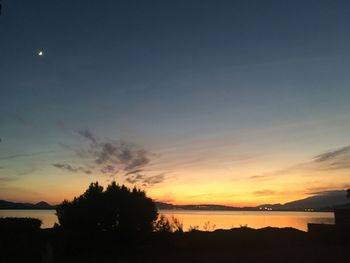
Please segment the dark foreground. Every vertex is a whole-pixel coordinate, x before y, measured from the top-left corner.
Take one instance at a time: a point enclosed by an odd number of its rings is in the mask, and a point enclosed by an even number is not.
[[[73,233],[64,232],[59,229],[45,229],[30,233],[25,231],[14,233],[1,233],[0,240],[1,257],[0,262],[82,262],[86,263],[121,262],[349,262],[350,256],[350,234],[343,231],[328,233],[311,234],[290,228],[279,229],[275,228],[267,228],[256,230],[248,228],[239,228],[230,230],[219,230],[212,232],[195,231],[182,233],[153,233],[145,237],[122,237],[106,233],[101,234]]]

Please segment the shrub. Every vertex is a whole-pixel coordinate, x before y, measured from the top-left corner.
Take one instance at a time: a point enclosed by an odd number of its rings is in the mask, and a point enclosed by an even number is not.
[[[128,233],[151,232],[153,227],[153,223],[157,217],[157,211],[154,202],[146,196],[145,192],[136,188],[130,189],[123,185],[121,186],[113,182],[105,190],[97,182],[90,184],[89,188],[79,197],[75,197],[73,201],[64,201],[57,207],[56,212],[60,226],[64,229],[90,231],[112,231]]]
[[[43,242],[40,227],[42,222],[38,219],[34,218],[26,218],[6,217],[4,218],[0,218],[0,262],[41,262],[41,254]]]
[[[190,225],[188,229],[188,232],[194,232],[199,231],[199,226],[195,225],[195,226]]]
[[[210,221],[206,221],[204,224],[203,229],[206,231],[214,231],[216,227],[216,226],[215,224],[211,224]]]
[[[169,233],[172,232],[172,227],[169,220],[163,215],[160,215],[156,221],[155,220],[154,225],[153,227],[155,232]]]
[[[34,218],[25,218],[7,217],[3,217],[5,218],[0,218],[0,231],[1,233],[8,232],[28,232],[35,231],[39,230],[42,223],[42,221],[38,219]]]
[[[156,232],[171,233],[178,232],[182,233],[183,231],[183,225],[181,221],[177,218],[173,216],[172,215],[171,219],[166,218],[164,215],[162,215],[158,217],[157,221],[155,221],[154,226],[154,231]]]

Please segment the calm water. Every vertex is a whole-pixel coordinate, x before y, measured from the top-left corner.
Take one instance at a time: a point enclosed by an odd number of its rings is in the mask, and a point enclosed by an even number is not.
[[[212,230],[217,229],[229,229],[233,227],[247,226],[254,228],[260,228],[268,226],[277,227],[291,227],[306,231],[307,229],[307,223],[323,223],[334,224],[334,217],[333,213],[323,212],[278,212],[268,211],[264,212],[258,211],[249,211],[245,212],[239,211],[212,211],[168,210],[161,210],[160,213],[169,218],[173,216],[179,219],[183,224],[184,230],[187,230],[191,227],[197,227],[200,229]],[[0,210],[0,217],[29,217],[38,218],[43,221],[42,227],[45,228],[52,227],[57,220],[54,210]]]
[[[206,230],[223,229],[230,229],[234,227],[246,226],[254,228],[261,228],[269,226],[274,227],[291,227],[306,231],[307,229],[307,223],[321,223],[334,224],[334,214],[327,212],[288,212],[266,211],[184,211],[164,210],[160,212],[169,218],[173,216],[179,219],[183,224],[184,229],[186,230],[190,227],[198,226],[201,229],[205,229],[205,225],[209,226]]]

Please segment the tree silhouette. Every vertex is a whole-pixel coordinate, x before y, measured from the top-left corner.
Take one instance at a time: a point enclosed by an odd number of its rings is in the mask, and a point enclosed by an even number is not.
[[[347,192],[347,197],[350,198],[350,189],[348,189]]]
[[[80,196],[73,199],[73,201],[64,201],[57,207],[56,212],[60,226],[64,229],[90,231],[112,231],[129,234],[134,233],[143,233],[152,231],[153,222],[157,219],[157,209],[152,199],[148,198],[144,192],[136,188],[130,189],[123,185],[121,186],[113,182],[107,186],[106,190],[97,182],[91,183],[87,190]]]

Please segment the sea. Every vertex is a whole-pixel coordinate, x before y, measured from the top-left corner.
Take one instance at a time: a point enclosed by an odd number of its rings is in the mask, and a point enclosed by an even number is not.
[[[281,228],[290,227],[298,229],[303,231],[307,231],[307,223],[315,223],[334,224],[334,214],[331,212],[296,212],[274,211],[209,211],[187,210],[158,210],[159,214],[163,215],[172,221],[174,217],[182,223],[184,232],[193,229],[212,231],[218,229],[228,229],[242,227],[248,227],[257,229],[267,227],[276,227]],[[54,210],[0,210],[0,217],[30,217],[42,220],[42,228],[51,228],[58,221]]]

